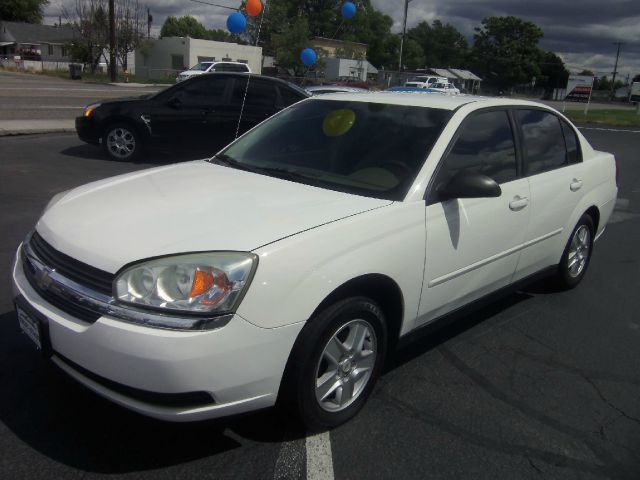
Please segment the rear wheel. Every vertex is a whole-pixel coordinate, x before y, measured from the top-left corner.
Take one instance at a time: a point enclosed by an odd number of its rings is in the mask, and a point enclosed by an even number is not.
[[[308,430],[319,430],[336,427],[356,415],[366,402],[380,374],[386,349],[387,337],[384,315],[376,303],[366,297],[354,297],[336,303],[311,319],[303,329],[294,347],[286,370],[281,393],[281,403],[294,411]]]
[[[573,230],[563,254],[556,276],[556,282],[560,288],[569,289],[578,285],[585,275],[589,265],[593,249],[594,225],[591,216],[584,214],[579,221]]]
[[[104,151],[112,160],[121,161],[134,161],[139,155],[142,149],[142,142],[140,137],[135,128],[126,123],[117,123],[108,126],[102,138],[102,146]]]

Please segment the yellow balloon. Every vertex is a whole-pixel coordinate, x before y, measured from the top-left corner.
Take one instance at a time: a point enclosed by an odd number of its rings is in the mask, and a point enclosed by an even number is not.
[[[356,115],[354,111],[350,109],[338,109],[340,110],[335,110],[327,114],[322,125],[324,134],[329,137],[337,137],[346,134],[351,129],[354,124],[356,119]]]

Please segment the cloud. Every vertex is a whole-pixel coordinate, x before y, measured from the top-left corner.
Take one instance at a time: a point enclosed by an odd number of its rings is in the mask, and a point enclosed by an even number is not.
[[[572,70],[593,69],[600,75],[610,74],[615,60],[616,48],[613,42],[624,41],[618,69],[623,75],[640,73],[640,0],[583,0],[571,2],[558,0],[412,0],[409,5],[408,28],[422,21],[431,22],[436,19],[452,24],[472,42],[475,27],[480,26],[482,19],[488,16],[514,15],[532,21],[543,29],[544,37],[540,44],[541,48],[553,51],[561,56]],[[157,34],[167,15],[193,15],[208,28],[225,28],[225,22],[230,10],[185,0],[149,0],[145,3],[150,9],[154,19],[152,34]],[[373,5],[394,19],[394,31],[399,32],[402,25],[404,2],[400,0],[372,0]],[[72,5],[76,0],[51,0],[45,11],[45,23],[57,23],[62,4]],[[239,6],[241,0],[211,0],[212,2],[233,7]]]

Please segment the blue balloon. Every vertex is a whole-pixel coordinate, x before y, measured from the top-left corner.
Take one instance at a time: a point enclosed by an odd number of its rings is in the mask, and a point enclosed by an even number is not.
[[[231,33],[238,34],[243,33],[246,29],[246,19],[244,15],[238,12],[237,12],[228,16],[226,24],[228,29]]]
[[[316,63],[317,59],[317,54],[314,50],[310,48],[306,48],[301,52],[301,56],[300,57],[304,65],[309,66],[310,66]]]
[[[350,2],[346,2],[342,5],[341,12],[343,17],[347,19],[350,19],[355,16],[356,12],[356,6],[354,3]]]

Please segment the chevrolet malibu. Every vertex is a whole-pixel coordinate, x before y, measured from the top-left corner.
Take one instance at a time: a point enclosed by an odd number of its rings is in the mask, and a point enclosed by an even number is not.
[[[596,239],[602,234],[615,204],[617,167],[613,155],[595,150],[562,114],[537,103],[499,99],[400,93],[330,94],[298,102],[254,128],[210,159],[152,169],[96,182],[56,195],[18,251],[12,274],[17,315],[22,331],[60,368],[93,391],[129,409],[163,420],[188,421],[225,416],[281,404],[287,406],[310,429],[330,428],[349,420],[365,405],[388,355],[411,334],[489,295],[545,273],[559,288],[574,288],[586,275]]]

